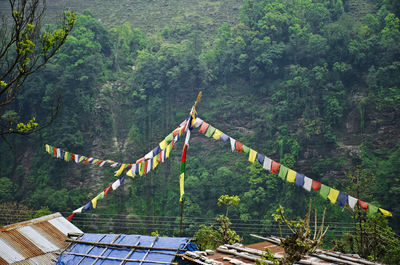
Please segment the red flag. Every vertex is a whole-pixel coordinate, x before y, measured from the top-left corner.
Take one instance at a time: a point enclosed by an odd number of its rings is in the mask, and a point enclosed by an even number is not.
[[[368,209],[368,203],[361,200],[358,200],[359,203],[362,208],[367,211]]]
[[[312,183],[312,187],[316,192],[319,188],[320,190],[321,184],[321,183],[317,181],[313,180]]]
[[[71,153],[71,160],[75,160],[75,154],[73,153]]]
[[[136,161],[136,163],[140,163],[144,161],[145,161],[145,157],[143,157],[139,159]]]
[[[144,174],[148,173],[147,172],[148,160],[145,160],[144,169]]]
[[[71,215],[66,218],[69,222],[70,221],[72,220],[76,213],[74,211]]]
[[[82,162],[85,164],[87,164],[89,162],[89,158],[87,158]]]
[[[205,133],[206,131],[209,126],[209,124],[205,122],[203,122],[200,128],[200,133]]]
[[[53,147],[53,153],[54,157],[57,157],[57,148],[55,147]]]
[[[108,192],[112,186],[112,184],[104,190],[104,195],[107,195]]]
[[[183,151],[181,159],[181,163],[185,162],[186,160],[187,146],[188,145],[185,145]]]
[[[236,141],[236,149],[238,152],[242,152],[243,145],[244,144],[239,141]]]
[[[280,166],[280,163],[276,162],[277,161],[272,161],[271,172],[275,174],[277,174],[278,171]]]

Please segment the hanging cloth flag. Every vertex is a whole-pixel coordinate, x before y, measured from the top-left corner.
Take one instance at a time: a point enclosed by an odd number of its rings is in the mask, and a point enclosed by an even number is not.
[[[167,147],[166,154],[166,158],[170,158],[169,157],[172,147],[172,143],[170,143]]]
[[[257,155],[257,152],[255,150],[251,149],[250,148],[249,157],[249,162],[254,163]]]
[[[68,221],[71,221],[76,214],[74,211],[71,215],[66,218]]]
[[[286,176],[288,172],[288,168],[282,165],[280,167],[278,176],[283,180],[285,180]]]
[[[238,152],[242,152],[243,145],[244,144],[239,141],[236,141],[236,151]]]
[[[340,192],[338,198],[338,202],[341,207],[344,207],[346,204],[348,200],[348,195],[344,193]]]
[[[271,159],[265,156],[263,164],[263,168],[269,171],[271,171],[272,161]]]
[[[81,213],[84,207],[84,206],[81,207],[73,211],[73,213]]]
[[[281,166],[280,163],[276,162],[277,161],[272,161],[271,172],[275,174],[277,174],[279,167]]]
[[[232,152],[234,152],[236,144],[236,140],[230,137],[230,141],[231,147]]]
[[[323,184],[321,184],[320,195],[325,199],[327,199],[328,195],[330,191],[330,187],[327,186]]]
[[[220,140],[224,143],[226,143],[228,141],[230,137],[227,135],[223,133],[222,133],[220,137]]]
[[[163,150],[167,147],[167,141],[164,139],[163,141],[159,143],[160,149]]]
[[[196,118],[193,124],[193,127],[197,128],[201,126],[203,122],[203,120],[199,118]]]
[[[312,179],[305,176],[304,179],[304,183],[303,188],[308,191],[310,192],[312,187],[313,180]]]
[[[258,152],[256,157],[258,161],[261,165],[263,165],[265,156],[259,153]]]
[[[303,187],[304,183],[305,176],[301,174],[297,173],[296,174],[295,181],[295,185],[302,187]]]
[[[250,148],[248,146],[244,145],[242,147],[242,151],[244,154],[248,154],[250,150]]]
[[[331,188],[330,187],[330,191],[328,197],[328,198],[331,202],[333,204],[335,203],[339,195],[339,191],[335,189]]]
[[[204,134],[209,126],[209,124],[205,122],[203,122],[201,126],[199,132]]]
[[[121,184],[119,179],[117,179],[112,185],[112,189],[115,190],[121,185],[119,184]]]
[[[187,130],[186,134],[185,141],[183,149],[181,158],[180,175],[179,184],[180,182],[180,197],[179,201],[181,202],[183,201],[184,191],[184,181],[186,166],[186,156],[189,143],[189,141],[191,133],[191,128],[190,126],[192,118],[190,115],[190,119],[189,117],[187,124],[189,124],[189,130]]]
[[[216,130],[216,128],[214,128],[214,127],[210,125],[208,128],[208,129],[205,135],[206,137],[210,138]]]
[[[84,204],[83,209],[86,211],[93,209],[92,204],[92,202],[90,201],[85,205]]]
[[[221,134],[222,136],[222,131],[221,131],[217,129],[216,129],[214,133],[213,138],[216,140],[220,140]]]
[[[291,183],[294,183],[296,178],[296,172],[293,170],[289,169],[288,172],[287,177],[287,181]]]
[[[379,211],[383,214],[388,217],[392,217],[392,213],[388,211],[381,208],[379,208]]]
[[[47,144],[45,144],[45,146],[46,152],[50,154],[50,146]]]
[[[348,203],[351,209],[354,211],[354,208],[356,204],[358,201],[358,199],[353,197],[349,195],[348,198]]]
[[[91,200],[93,209],[96,209],[97,203],[97,197],[96,197]]]
[[[368,203],[363,201],[359,199],[358,202],[361,207],[365,210],[368,211]]]
[[[145,159],[147,160],[153,158],[154,155],[153,150],[151,151],[145,155]]]
[[[321,185],[321,183],[317,181],[313,180],[312,181],[312,188],[316,191],[318,191],[320,189]]]
[[[173,133],[170,133],[165,139],[167,142],[168,143],[172,142],[174,135],[173,137]]]
[[[126,168],[127,164],[122,164],[119,170],[115,172],[115,176],[120,176],[125,168]]]
[[[104,191],[104,196],[107,195],[107,194],[112,186],[112,183],[111,185],[107,187]]]
[[[378,209],[379,208],[371,204],[369,204],[368,209],[367,215],[370,217],[371,217],[377,213]]]

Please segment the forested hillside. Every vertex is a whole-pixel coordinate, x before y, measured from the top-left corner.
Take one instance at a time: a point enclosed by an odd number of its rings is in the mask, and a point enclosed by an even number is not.
[[[396,0],[379,1],[331,0],[310,1],[252,0],[236,1],[148,1],[144,4],[131,1],[79,1],[77,23],[62,50],[38,73],[27,79],[26,89],[14,106],[22,120],[35,115],[38,122],[44,122],[58,92],[62,95],[62,108],[57,118],[49,128],[28,137],[10,136],[0,141],[0,202],[17,201],[33,209],[48,206],[51,211],[69,212],[83,205],[115,180],[113,169],[67,163],[49,156],[43,147],[46,143],[80,154],[130,163],[142,157],[186,118],[199,90],[204,94],[197,108],[199,117],[248,146],[291,168],[323,183],[391,211],[394,217],[389,220],[396,232],[400,233],[400,205],[397,201],[400,191],[400,19],[400,8]],[[304,215],[310,197],[320,212],[326,206],[328,221],[350,223],[352,214],[314,193],[310,193],[264,171],[260,166],[248,163],[247,156],[231,152],[229,144],[223,145],[205,137],[194,130],[190,142],[187,158],[184,216],[211,218],[222,211],[216,204],[219,195],[239,195],[241,200],[238,207],[230,212],[232,218],[244,221],[258,220],[263,233],[268,234],[268,225],[273,223],[271,216],[280,203],[292,217]],[[123,187],[99,201],[97,209],[84,214],[118,214],[135,216],[139,221],[143,216],[154,216],[151,222],[157,222],[157,216],[179,217],[179,166],[182,144],[181,139],[168,161],[149,174],[126,181]],[[164,16],[157,22],[153,9],[162,4],[161,11],[183,10],[170,21]],[[125,11],[140,10],[137,21],[131,20]],[[361,188],[349,178],[355,174],[363,180]],[[117,10],[104,8],[111,2],[121,7]],[[160,234],[174,234],[177,230],[163,230],[160,225]],[[144,223],[140,231],[150,232]],[[139,231],[133,227],[124,231]],[[95,225],[86,228],[96,230]]]

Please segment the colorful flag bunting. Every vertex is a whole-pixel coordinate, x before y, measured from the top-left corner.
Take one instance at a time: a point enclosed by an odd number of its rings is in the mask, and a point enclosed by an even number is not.
[[[163,141],[159,143],[160,149],[162,150],[166,148],[168,143],[167,142],[165,139]]]
[[[197,128],[201,126],[203,122],[203,120],[199,118],[196,118],[193,124],[193,127]]]
[[[248,146],[244,145],[242,147],[242,151],[244,154],[248,154],[250,150],[250,148]]]
[[[346,204],[348,199],[348,195],[344,193],[340,192],[338,198],[338,202],[341,207],[344,207]]]
[[[263,165],[265,156],[259,153],[257,153],[257,157],[256,157],[258,161],[261,165]]]
[[[323,184],[321,184],[320,193],[321,196],[325,199],[327,199],[328,196],[330,191],[330,187]]]
[[[304,183],[303,188],[308,191],[310,192],[312,187],[313,180],[312,179],[305,176],[304,179]]]
[[[118,178],[112,185],[112,189],[115,190],[120,186],[120,181]]]
[[[225,135],[227,134],[222,133],[220,137],[220,140],[224,143],[225,143],[230,139],[229,136]]]
[[[272,173],[277,174],[278,171],[280,166],[281,166],[281,164],[275,161],[272,161],[271,170]]]
[[[76,214],[74,211],[70,216],[67,217],[67,220],[70,221],[71,221]]]
[[[295,185],[302,187],[303,187],[304,183],[305,176],[299,173],[296,173],[295,181]]]
[[[317,181],[313,180],[312,183],[312,188],[316,191],[318,191],[320,189],[321,185],[321,183]]]
[[[236,144],[236,140],[230,137],[230,141],[231,147],[232,152],[234,152]]]
[[[272,161],[271,159],[265,156],[266,157],[264,157],[263,168],[269,171],[271,171]]]
[[[370,204],[369,203],[367,215],[370,217],[371,217],[377,213],[378,209],[379,208],[374,205]]]
[[[179,179],[180,187],[180,196],[179,201],[181,202],[183,201],[184,193],[184,182],[186,166],[186,161],[187,149],[188,149],[191,132],[191,128],[190,125],[189,126],[189,128],[186,133],[185,141],[183,149],[181,158],[180,175]],[[189,117],[189,118],[186,124],[191,124],[192,117]],[[207,131],[207,134],[210,130],[210,127]],[[211,126],[210,126],[211,128],[213,127]]]
[[[335,189],[331,188],[330,187],[330,191],[328,197],[328,198],[331,202],[333,204],[335,203],[339,195],[339,191]]]
[[[257,155],[257,152],[255,151],[256,150],[250,149],[249,156],[249,161],[252,163],[254,163]]]
[[[354,208],[356,204],[358,201],[358,199],[353,197],[349,195],[348,198],[348,203],[351,209],[354,210]]]
[[[201,126],[199,132],[204,134],[209,126],[209,124],[205,122],[203,122]]]
[[[112,186],[112,183],[111,185],[107,187],[104,191],[104,196],[107,195],[107,194]]]
[[[278,176],[283,180],[285,180],[286,176],[288,172],[288,168],[282,165],[280,167]]]
[[[361,207],[362,208],[367,211],[368,211],[368,203],[363,201],[359,199],[358,202]]]
[[[220,138],[222,134],[222,132],[220,130],[216,129],[214,133],[213,138],[216,140],[220,140]]]
[[[289,168],[287,175],[287,181],[291,183],[294,183],[296,178],[296,172],[294,170],[290,169]],[[282,169],[282,166],[281,167]]]
[[[93,209],[96,209],[97,203],[97,197],[96,197],[91,200]]]
[[[244,144],[239,141],[236,141],[236,151],[238,152],[242,152],[243,145]]]
[[[392,213],[388,211],[381,208],[379,208],[379,211],[383,214],[388,217],[392,217]]]
[[[214,128],[214,127],[210,125],[211,126],[208,126],[207,132],[205,134],[206,137],[210,138],[213,134],[215,132],[216,128]]]

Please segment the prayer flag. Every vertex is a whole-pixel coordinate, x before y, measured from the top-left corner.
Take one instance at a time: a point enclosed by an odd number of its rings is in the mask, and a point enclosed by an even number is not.
[[[75,213],[81,213],[84,207],[84,206],[81,207],[73,211]]]
[[[98,200],[105,198],[104,197],[104,191],[103,191],[97,195],[96,198]]]
[[[345,206],[348,199],[348,195],[344,193],[340,192],[338,198],[338,202],[341,207],[344,207]]]
[[[295,181],[295,185],[302,187],[304,184],[304,182],[305,176],[299,173],[296,173]]]
[[[265,156],[263,164],[263,168],[269,171],[271,171],[272,160],[269,158]]]
[[[145,157],[143,157],[139,159],[136,161],[136,163],[140,163],[144,161],[145,161]]]
[[[285,180],[286,176],[288,172],[288,168],[282,165],[280,167],[278,176],[283,180]]]
[[[155,156],[160,152],[160,148],[159,145],[157,146],[152,150],[153,156],[151,158]]]
[[[72,153],[71,154],[70,160],[76,161],[75,160],[75,155],[76,154]]]
[[[104,191],[104,195],[108,195],[107,194],[112,186],[113,185],[108,186]]]
[[[181,173],[180,176],[180,201],[184,200],[183,199],[184,193],[184,173]]]
[[[49,147],[49,149],[48,153],[53,156],[54,156],[53,149],[53,147],[48,145]]]
[[[379,208],[371,204],[369,204],[368,209],[367,215],[370,217],[371,217],[377,213],[378,209]]]
[[[45,146],[46,152],[50,153],[50,147],[47,143]]]
[[[287,177],[287,181],[292,183],[295,182],[296,176],[296,171],[289,169],[288,172]],[[281,167],[282,169],[282,166]]]
[[[242,151],[244,154],[248,154],[250,150],[250,148],[248,146],[244,145],[242,147]]]
[[[235,144],[236,140],[230,137],[230,141],[232,153],[235,149]]]
[[[222,133],[220,137],[220,140],[224,143],[225,143],[229,140],[229,136],[225,135],[227,134]]]
[[[320,189],[321,185],[321,183],[317,181],[313,180],[312,183],[312,188],[316,191],[318,191]]]
[[[392,217],[392,213],[388,211],[381,208],[379,208],[379,211],[383,214],[388,217]]]
[[[153,169],[155,169],[157,167],[158,163],[158,157],[156,156],[157,157],[153,157]]]
[[[57,158],[61,158],[61,152],[60,148],[57,148],[56,154],[57,152]]]
[[[244,144],[239,141],[236,141],[236,151],[241,152],[242,152],[243,145]]]
[[[162,160],[162,162],[165,162],[166,158],[166,149],[164,149],[161,154]]]
[[[146,161],[147,160],[152,158],[153,156],[153,151],[148,152],[145,156]]]
[[[359,199],[358,202],[361,207],[365,210],[368,211],[368,203],[363,201]]]
[[[250,149],[249,156],[249,161],[252,163],[254,163],[257,155],[257,152],[255,151],[256,150]]]
[[[146,173],[147,171],[147,173],[151,171],[152,169],[152,163],[153,159],[149,159],[151,160],[148,160],[147,167]]]
[[[169,144],[173,139],[173,133],[170,133],[165,139]]]
[[[207,122],[203,122],[200,128],[199,132],[204,134],[206,131],[209,125]]]
[[[102,161],[100,164],[100,168],[101,167],[105,166],[103,165],[106,164],[106,161]]]
[[[64,160],[68,162],[70,158],[70,153],[69,152],[65,152],[64,155]]]
[[[142,176],[144,174],[144,170],[145,162],[141,162],[140,164],[139,162],[139,176]]]
[[[215,132],[216,128],[214,128],[214,127],[210,125],[208,128],[206,133],[205,134],[206,137],[210,138],[213,134]]]
[[[264,161],[264,158],[265,156],[259,153],[257,153],[257,157],[256,157],[259,163],[262,165]]]
[[[350,208],[354,210],[354,208],[358,200],[358,199],[353,197],[349,195],[348,196],[348,203],[350,207]]]
[[[126,168],[127,164],[122,164],[119,170],[115,172],[115,176],[120,176],[125,168]]]
[[[79,156],[79,163],[80,163],[85,160],[86,160],[86,157],[85,156],[81,156],[80,158]]]
[[[76,214],[74,211],[71,215],[66,218],[68,221],[71,221]]]
[[[172,148],[172,143],[171,143],[167,146],[166,153],[166,158],[169,158],[170,152]]]
[[[303,188],[308,191],[310,192],[311,190],[313,180],[312,179],[305,176],[304,179],[304,183]]]
[[[271,172],[275,174],[277,174],[278,170],[280,166],[280,163],[276,162],[277,161],[272,161]]]
[[[91,200],[93,209],[95,209],[97,205],[97,197],[96,197]]]
[[[219,140],[222,134],[222,130],[221,132],[220,130],[216,129],[214,134],[213,137],[215,140]]]
[[[167,141],[164,139],[163,141],[159,143],[159,145],[161,149],[161,150],[165,149],[167,145]]]
[[[119,184],[121,184],[119,179],[117,179],[112,185],[112,189],[115,190],[121,185]]]
[[[321,196],[325,199],[327,199],[330,191],[330,187],[323,184],[321,184],[320,193]]]
[[[90,201],[85,205],[84,204],[83,209],[86,211],[93,209],[92,204],[92,202]]]
[[[148,160],[145,160],[144,165],[144,174],[148,173],[147,172],[148,164]]]
[[[194,119],[193,127],[197,128],[201,126],[203,122],[203,120],[197,117],[196,117],[195,121]]]
[[[339,195],[339,191],[335,189],[331,188],[329,193],[328,198],[331,202],[333,205],[336,202]]]

